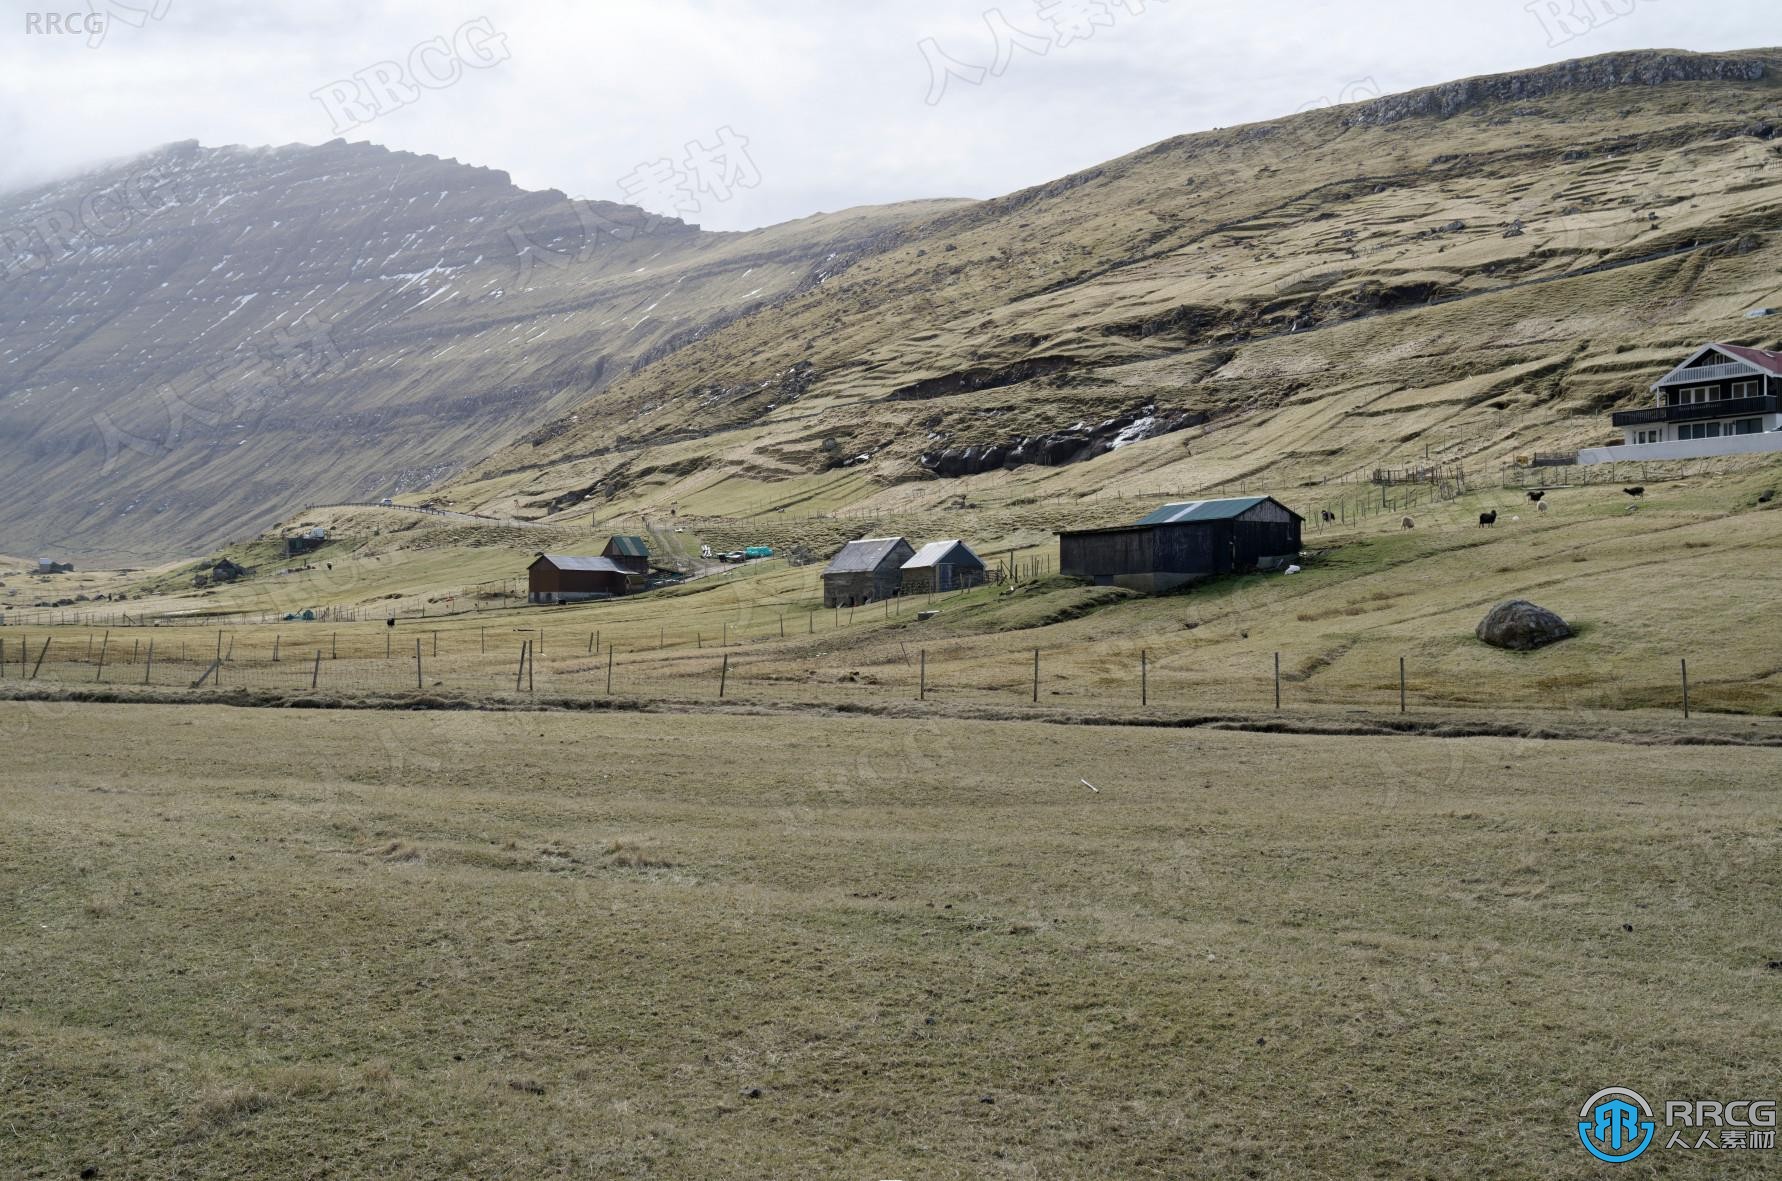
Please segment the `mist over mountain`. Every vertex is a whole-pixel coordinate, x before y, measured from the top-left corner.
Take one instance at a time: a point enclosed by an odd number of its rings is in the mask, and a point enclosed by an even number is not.
[[[337,140],[319,147],[205,148],[188,141],[47,186],[0,197],[0,534],[8,551],[145,559],[192,551],[265,525],[296,504],[394,495],[432,483],[646,362],[809,281],[825,262],[927,211],[922,205],[821,216],[759,232],[712,233],[632,207],[517,189],[502,172]]]
[[[159,561],[252,533],[306,504],[420,492],[466,509],[540,518],[577,511],[942,503],[957,496],[1082,495],[1143,480],[1171,489],[1329,478],[1408,451],[1480,463],[1522,447],[1588,443],[1674,348],[1702,337],[1771,343],[1742,310],[1774,295],[1782,185],[1777,146],[1779,51],[1618,53],[1180,137],[988,202],[922,201],[829,214],[746,233],[712,233],[629,206],[517,189],[501,172],[356,143],[253,149],[182,144],[0,200],[0,552]]]

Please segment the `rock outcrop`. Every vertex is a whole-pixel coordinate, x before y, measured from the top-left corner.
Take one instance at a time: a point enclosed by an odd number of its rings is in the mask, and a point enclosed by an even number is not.
[[[1447,117],[1486,102],[1528,100],[1564,91],[1597,90],[1623,86],[1652,86],[1670,82],[1716,80],[1754,81],[1765,77],[1764,62],[1734,55],[1718,56],[1673,53],[1623,52],[1569,61],[1530,71],[1465,79],[1364,102],[1345,114],[1343,122],[1350,126],[1381,126],[1420,116]]]

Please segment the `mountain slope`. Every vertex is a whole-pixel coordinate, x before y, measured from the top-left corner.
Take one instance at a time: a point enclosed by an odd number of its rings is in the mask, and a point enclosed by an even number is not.
[[[1599,441],[1609,406],[1631,404],[1682,349],[1707,337],[1773,344],[1777,321],[1744,321],[1744,308],[1777,301],[1782,215],[1782,51],[1622,53],[1170,140],[1050,184],[941,214],[813,288],[744,318],[603,391],[550,430],[502,451],[445,490],[455,504],[547,515],[591,502],[608,512],[656,508],[748,514],[790,508],[941,506],[956,499],[1072,498],[1122,487],[1191,492],[1233,483],[1264,488],[1316,481],[1415,456],[1490,464],[1519,451]]]
[[[812,280],[831,261],[952,203],[924,203],[823,215],[753,233],[710,233],[627,206],[519,190],[500,172],[338,140],[320,147],[204,149],[188,142],[63,183],[0,198],[0,537],[10,551],[161,559],[255,529],[305,501],[374,498],[424,486],[655,358]]]

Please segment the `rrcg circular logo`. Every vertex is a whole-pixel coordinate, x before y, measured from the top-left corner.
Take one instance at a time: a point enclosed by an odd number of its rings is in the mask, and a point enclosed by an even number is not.
[[[1639,1157],[1650,1146],[1655,1128],[1651,1108],[1645,1099],[1632,1089],[1609,1086],[1586,1099],[1580,1110],[1577,1128],[1581,1144],[1597,1159],[1610,1163],[1623,1163]]]

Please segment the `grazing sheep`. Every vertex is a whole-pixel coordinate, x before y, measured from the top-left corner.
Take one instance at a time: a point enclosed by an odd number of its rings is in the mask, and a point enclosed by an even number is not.
[[[1511,520],[1513,522],[1519,522],[1520,518],[1519,515],[1512,515]]]
[[[1533,502],[1540,502],[1544,495],[1545,489],[1528,491],[1528,499]]]
[[[1636,486],[1632,487],[1623,487],[1624,494],[1637,498],[1642,496],[1645,490],[1643,486]]]
[[[1549,510],[1548,509],[1547,503],[1541,502],[1537,504],[1537,511],[1543,513]]]
[[[1406,530],[1414,528],[1414,519],[1410,516],[1406,516],[1402,519],[1401,528]]]
[[[1324,523],[1332,523],[1336,521],[1336,515],[1327,509],[1321,511],[1321,518]]]
[[[1491,511],[1479,514],[1479,524],[1482,526],[1489,526],[1494,525],[1497,518],[1497,513],[1495,509]]]

